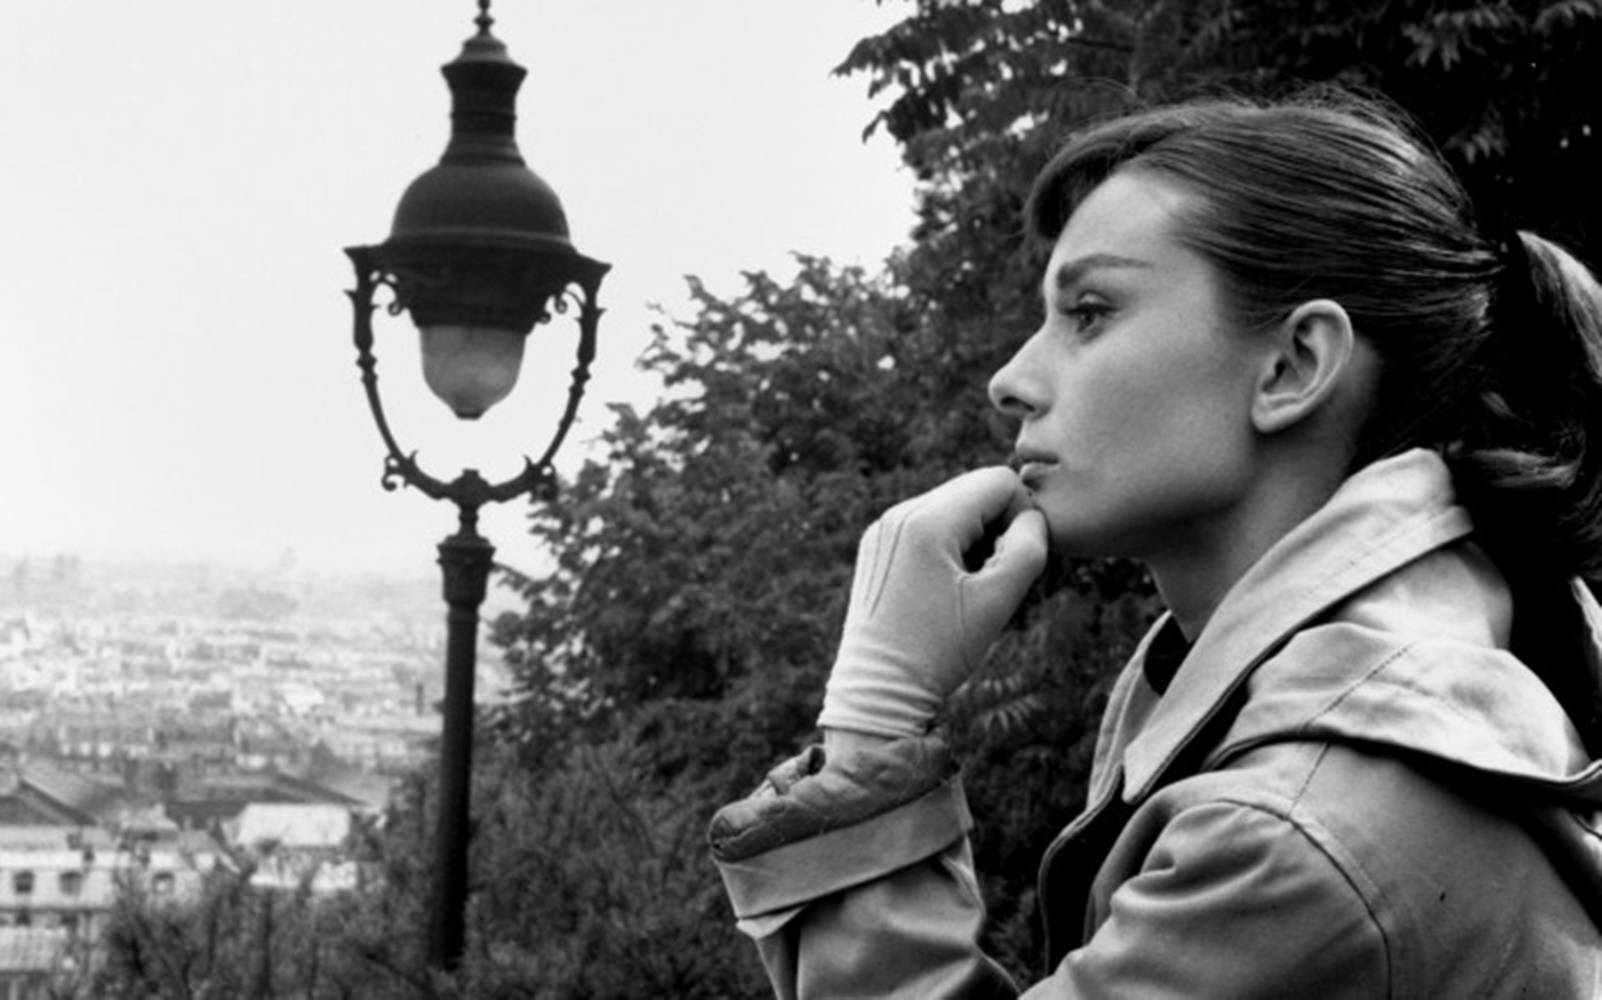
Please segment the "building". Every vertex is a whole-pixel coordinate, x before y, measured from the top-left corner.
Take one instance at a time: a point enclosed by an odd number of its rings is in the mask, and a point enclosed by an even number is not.
[[[0,826],[92,826],[110,819],[126,806],[126,798],[121,788],[70,772],[44,761],[31,761],[24,767],[20,754],[10,745],[0,744]]]
[[[249,883],[257,888],[296,890],[304,887],[317,894],[356,889],[358,883],[357,864],[348,857],[347,843],[354,824],[350,808],[331,804],[256,803],[247,806],[225,830],[229,841],[241,857],[248,857],[255,866]]]
[[[0,827],[0,927],[37,927],[63,931],[68,941],[97,939],[122,892],[134,889],[152,898],[182,901],[198,898],[204,876],[225,859],[217,841],[203,835],[120,835],[98,828],[35,825]]]
[[[68,933],[59,929],[13,926],[0,928],[0,1000],[22,1000],[51,995],[48,990],[61,973],[76,962]]]

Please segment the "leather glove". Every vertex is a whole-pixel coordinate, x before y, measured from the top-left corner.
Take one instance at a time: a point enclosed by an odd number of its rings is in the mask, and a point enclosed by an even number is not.
[[[1003,466],[969,472],[889,510],[865,532],[860,543],[848,610],[838,654],[828,682],[819,726],[891,737],[921,736],[947,697],[980,662],[1046,564],[1047,532],[1043,514],[1028,506],[1030,496],[1014,472]],[[1005,526],[992,551],[979,568],[969,572],[963,558],[992,530]]]

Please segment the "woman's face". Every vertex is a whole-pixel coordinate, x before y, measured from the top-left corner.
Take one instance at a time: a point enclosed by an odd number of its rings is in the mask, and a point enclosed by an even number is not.
[[[1046,519],[1053,549],[1070,554],[1127,556],[1149,560],[1221,542],[1240,511],[1256,466],[1250,406],[1263,356],[1263,343],[1230,325],[1215,267],[1173,237],[1178,211],[1193,195],[1154,175],[1115,173],[1083,199],[1057,240],[1041,284],[1046,316],[1041,326],[991,381],[990,397],[1001,410],[1022,420],[1016,443],[1021,477]]]

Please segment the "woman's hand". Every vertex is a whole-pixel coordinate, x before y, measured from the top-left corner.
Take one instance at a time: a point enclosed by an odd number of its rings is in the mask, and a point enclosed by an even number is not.
[[[1001,466],[966,473],[927,493],[892,508],[866,531],[860,543],[848,614],[818,724],[823,727],[894,737],[921,735],[948,696],[979,663],[1046,564],[1047,534],[1043,515],[1028,506],[1028,494],[1015,473]],[[964,559],[996,530],[1001,530],[989,555],[971,572]]]

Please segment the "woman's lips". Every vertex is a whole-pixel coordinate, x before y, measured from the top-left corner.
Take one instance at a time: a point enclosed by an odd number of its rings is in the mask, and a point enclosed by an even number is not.
[[[1021,481],[1026,488],[1035,489],[1057,464],[1053,458],[1037,454],[1021,453],[1014,457],[1014,465]]]

